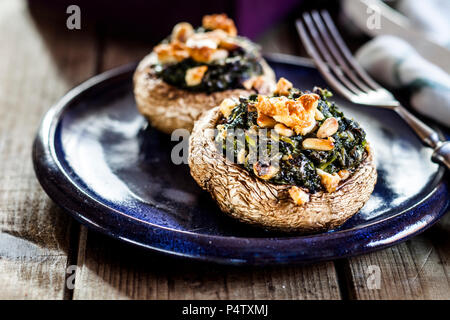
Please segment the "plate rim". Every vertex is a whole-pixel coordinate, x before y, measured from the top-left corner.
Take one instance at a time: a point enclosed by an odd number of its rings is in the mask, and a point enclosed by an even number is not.
[[[43,118],[34,142],[32,154],[34,169],[37,177],[44,190],[54,202],[70,213],[77,220],[87,226],[120,240],[150,249],[173,255],[179,255],[200,260],[230,264],[273,264],[302,263],[335,259],[366,253],[384,248],[406,240],[430,227],[442,217],[445,213],[450,201],[448,194],[449,187],[443,179],[446,170],[440,167],[433,182],[434,186],[430,192],[418,202],[396,214],[361,226],[348,229],[309,235],[295,235],[283,237],[264,237],[266,238],[224,236],[201,234],[190,231],[178,230],[168,227],[161,226],[128,215],[90,196],[66,173],[56,154],[54,139],[58,124],[62,118],[65,110],[70,107],[71,103],[91,90],[95,90],[99,85],[122,78],[130,77],[138,63],[132,63],[104,72],[89,79],[72,89],[47,111]],[[334,239],[343,239],[365,230],[375,232],[384,225],[396,220],[409,213],[419,211],[420,219],[415,219],[416,223],[428,215],[431,220],[413,230],[407,232],[397,239],[370,246],[366,244],[355,248],[350,252],[344,252],[311,259],[291,256],[277,256],[274,252],[271,256],[267,251],[264,257],[242,257],[237,260],[230,257],[220,257],[212,255],[191,252],[187,253],[173,251],[166,248],[152,246],[152,244],[140,242],[132,239],[129,234],[115,230],[111,230],[88,218],[89,214],[80,214],[80,201],[83,196],[88,198],[91,203],[83,202],[89,210],[100,211],[117,214],[126,220],[132,220],[136,223],[145,225],[150,229],[159,229],[184,237],[194,237],[197,241],[210,239],[215,241],[236,242],[249,241],[253,243],[268,242],[282,243],[291,242],[299,242],[330,241]],[[302,67],[314,69],[314,65],[310,59],[282,54],[270,54],[265,56],[270,61],[278,63],[292,64]],[[429,198],[435,198],[434,204],[440,200],[440,207],[426,214],[421,207],[431,205],[433,200]],[[70,193],[65,195],[61,189],[64,183],[69,183],[75,190],[64,190]],[[447,192],[447,199],[443,199]],[[115,219],[119,217],[109,217]]]

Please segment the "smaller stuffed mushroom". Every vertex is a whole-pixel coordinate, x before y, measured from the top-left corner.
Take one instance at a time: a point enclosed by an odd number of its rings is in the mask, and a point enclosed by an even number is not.
[[[275,81],[274,73],[262,57],[258,46],[245,38],[237,36],[237,32],[234,22],[224,14],[203,16],[202,27],[195,29],[189,23],[183,22],[178,24],[174,27],[171,35],[154,48],[152,52],[141,61],[134,75],[134,92],[138,110],[148,119],[151,124],[159,130],[169,134],[175,129],[182,128],[191,131],[195,120],[199,117],[202,112],[216,106],[227,97],[238,96],[247,96],[253,93],[267,93],[274,89]]]
[[[204,113],[196,123],[190,138],[189,163],[191,174],[198,184],[212,195],[222,211],[239,220],[268,229],[283,231],[314,232],[334,229],[358,212],[368,200],[375,186],[377,174],[372,151],[368,144],[364,130],[354,121],[345,117],[335,104],[327,99],[332,95],[329,91],[315,88],[314,92],[303,92],[292,87],[290,82],[282,78],[277,85],[276,90],[272,96],[256,95],[226,100],[219,106]]]

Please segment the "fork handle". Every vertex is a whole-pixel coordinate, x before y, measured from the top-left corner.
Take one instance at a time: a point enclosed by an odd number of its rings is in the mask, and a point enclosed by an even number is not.
[[[394,109],[400,116],[415,132],[424,143],[435,150],[432,156],[432,160],[443,165],[450,170],[450,142],[442,142],[439,137],[439,134],[434,130],[420,120],[407,110],[400,104],[394,108]]]
[[[450,171],[450,142],[448,141],[446,142],[442,142],[435,150],[432,156],[432,161],[445,165]]]

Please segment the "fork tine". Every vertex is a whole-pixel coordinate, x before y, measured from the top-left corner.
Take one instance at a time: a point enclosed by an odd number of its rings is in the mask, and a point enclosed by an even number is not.
[[[330,71],[328,65],[324,62],[315,48],[309,36],[303,23],[300,19],[296,19],[296,26],[299,33],[302,41],[309,55],[312,57],[315,62],[317,67],[321,73],[326,79],[334,88],[336,90],[343,96],[351,101],[354,94],[349,91],[346,87],[341,84]]]
[[[315,44],[325,61],[337,77],[349,90],[355,94],[359,95],[364,93],[345,77],[343,72],[337,65],[335,61],[332,57],[324,43],[314,23],[310,14],[308,13],[304,13],[303,16],[304,21],[308,29]]]
[[[332,19],[327,10],[322,10],[321,13],[326,25],[338,47],[343,55],[347,61],[358,74],[360,78],[364,80],[368,86],[375,90],[383,88],[373,80],[366,72],[356,61],[345,43],[339,33]]]
[[[319,12],[314,10],[311,15],[318,29],[320,34],[329,50],[334,58],[338,63],[339,67],[343,70],[347,77],[351,79],[355,85],[365,92],[367,92],[371,90],[355,73],[348,64],[345,60],[340,52],[336,47],[334,42],[330,36],[329,32],[328,32]]]

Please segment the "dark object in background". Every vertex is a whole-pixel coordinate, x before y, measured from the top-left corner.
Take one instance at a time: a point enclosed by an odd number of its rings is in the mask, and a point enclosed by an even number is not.
[[[238,29],[241,34],[250,38],[253,38],[261,33],[266,29],[293,11],[299,4],[303,2],[302,0],[235,0],[229,2],[234,4],[234,11],[233,17],[237,24]]]
[[[115,32],[134,36],[145,37],[153,41],[159,41],[170,33],[174,25],[181,21],[186,21],[196,26],[201,25],[202,15],[214,13],[226,13],[235,20],[239,34],[252,38],[258,35],[267,28],[294,10],[304,0],[193,0],[189,1],[183,0],[150,1],[142,0],[113,1],[103,0],[45,0],[37,1],[29,0],[30,11],[48,11],[53,19],[61,20],[64,25],[68,15],[65,11],[69,5],[78,5],[81,10],[81,28],[103,28]]]

